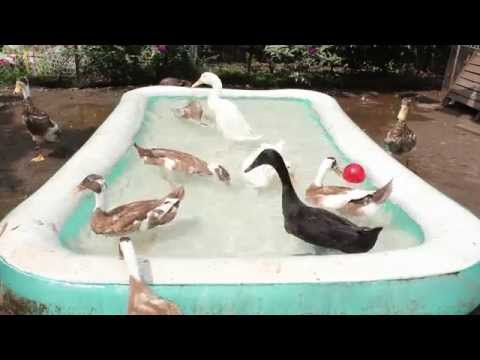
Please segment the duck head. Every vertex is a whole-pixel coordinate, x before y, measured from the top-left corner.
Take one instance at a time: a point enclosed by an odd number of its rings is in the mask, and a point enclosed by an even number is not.
[[[29,82],[27,77],[22,77],[17,79],[14,91],[14,95],[18,95],[18,94],[22,93],[24,97],[24,99],[26,99],[30,97],[30,91]]]
[[[282,157],[279,152],[273,149],[266,149],[262,151],[252,163],[252,164],[245,169],[244,172],[247,173],[260,166],[265,165],[270,165],[274,167],[281,165],[287,169],[286,165]]]
[[[95,174],[91,174],[86,177],[77,187],[77,191],[81,192],[79,191],[89,190],[97,194],[98,194],[102,193],[105,188],[107,187],[105,179],[100,175]]]
[[[213,73],[209,72],[204,72],[198,80],[192,86],[192,88],[199,87],[197,86],[204,85],[208,85],[215,89],[221,89],[222,87],[222,83],[219,77]]]
[[[333,170],[337,175],[342,176],[342,171],[338,164],[337,160],[333,157],[327,157],[324,161],[325,166],[329,169]]]
[[[406,121],[409,110],[412,103],[412,99],[411,98],[403,97],[401,101],[401,105],[400,110],[397,116],[397,119],[400,121]]]

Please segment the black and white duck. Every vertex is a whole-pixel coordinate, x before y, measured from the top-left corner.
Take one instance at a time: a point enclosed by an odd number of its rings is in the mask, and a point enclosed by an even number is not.
[[[61,133],[61,131],[57,123],[51,119],[47,113],[35,107],[32,101],[30,88],[28,79],[25,77],[17,79],[14,94],[22,93],[24,98],[22,115],[23,121],[35,144],[35,150],[38,151],[38,155],[31,160],[35,162],[46,160],[39,149],[43,143],[58,143]]]
[[[282,183],[282,205],[284,220],[284,225],[286,232],[314,245],[338,250],[347,253],[362,253],[367,252],[373,248],[377,241],[379,234],[383,228],[381,227],[371,228],[358,226],[351,222],[326,210],[307,206],[299,199],[292,184],[288,170],[282,157],[278,152],[272,149],[265,149],[244,172],[248,172],[259,166],[266,165],[272,166],[276,171]]]
[[[401,102],[401,107],[397,117],[397,121],[393,127],[388,132],[384,140],[385,147],[389,153],[400,157],[413,151],[417,143],[417,137],[413,130],[408,127],[407,122],[407,118],[412,100],[413,99],[404,97]],[[408,168],[408,158],[405,162]]]
[[[143,281],[141,277],[138,262],[133,244],[130,238],[126,237],[120,238],[119,246],[120,258],[124,260],[126,264],[129,276],[129,287],[128,310],[128,315],[180,315],[182,314],[178,306],[172,302],[157,296],[153,292]]]

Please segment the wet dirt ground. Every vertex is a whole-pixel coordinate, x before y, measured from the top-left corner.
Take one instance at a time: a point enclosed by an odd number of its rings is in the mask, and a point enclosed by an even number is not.
[[[63,130],[62,140],[67,149],[64,157],[49,157],[43,162],[35,163],[30,161],[35,155],[32,141],[21,122],[21,98],[12,95],[13,88],[0,88],[0,219],[48,180],[86,141],[108,116],[118,103],[123,93],[133,88],[65,89],[43,89],[34,87],[31,92],[35,105],[50,114]],[[480,217],[480,163],[477,158],[480,153],[480,135],[457,128],[458,123],[477,126],[480,132],[480,125],[473,124],[472,118],[475,112],[465,108],[456,106],[451,108],[432,110],[436,105],[419,103],[412,111],[409,118],[409,126],[416,132],[418,141],[417,148],[409,158],[409,167],[426,181]],[[393,123],[400,104],[398,93],[367,94],[366,100],[362,100],[362,92],[351,93],[332,91],[327,92],[334,96],[348,115],[375,141],[381,145],[387,131]],[[418,92],[431,100],[440,101],[442,96],[438,91]]]

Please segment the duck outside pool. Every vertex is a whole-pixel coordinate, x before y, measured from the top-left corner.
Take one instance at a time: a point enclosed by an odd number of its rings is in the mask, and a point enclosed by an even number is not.
[[[343,166],[350,162],[336,147],[322,126],[321,120],[308,101],[288,99],[255,99],[243,98],[234,100],[256,133],[264,135],[260,141],[248,143],[232,143],[225,139],[212,127],[202,127],[176,117],[172,110],[187,104],[190,98],[170,97],[150,97],[142,127],[134,140],[143,147],[160,147],[184,151],[195,155],[206,161],[221,164],[229,171],[232,179],[230,187],[213,177],[190,176],[181,178],[186,191],[185,199],[181,203],[177,218],[171,224],[146,232],[132,235],[139,255],[154,257],[227,257],[301,255],[313,254],[326,255],[337,252],[315,247],[285,233],[281,205],[281,186],[277,178],[269,189],[255,190],[243,179],[241,167],[244,159],[263,142],[273,144],[285,140],[284,158],[290,162],[294,171],[295,187],[300,198],[304,198],[304,192],[315,176],[321,161],[328,156],[335,156]],[[144,164],[132,146],[110,171],[107,181],[109,185],[106,191],[106,207],[111,208],[131,201],[162,197],[170,191],[169,185],[164,179],[160,168]],[[422,229],[402,209],[389,201],[376,215],[369,219],[349,218],[359,225],[384,227],[372,252],[409,248],[420,244],[423,239]],[[89,221],[94,204],[94,197],[90,193],[82,201],[61,230],[60,237],[64,246],[77,253],[118,256],[117,239],[96,235],[90,230]],[[333,171],[326,179],[326,184],[347,185]],[[374,188],[373,184],[367,181],[361,187]]]

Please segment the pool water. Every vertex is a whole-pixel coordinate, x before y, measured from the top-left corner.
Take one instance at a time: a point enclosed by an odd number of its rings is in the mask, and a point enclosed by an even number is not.
[[[328,156],[334,156],[344,165],[349,161],[339,150],[322,127],[321,120],[308,101],[288,99],[244,98],[233,99],[257,134],[262,134],[263,138],[259,142],[247,143],[233,143],[224,139],[214,127],[202,127],[174,116],[172,109],[186,105],[191,98],[177,97],[151,97],[144,115],[144,122],[135,140],[140,146],[169,148],[191,153],[207,161],[222,164],[230,173],[232,180],[230,187],[222,183],[216,177],[184,176],[176,177],[185,187],[186,195],[180,206],[177,218],[168,225],[146,232],[132,235],[139,255],[153,257],[224,257],[300,255],[310,254],[325,255],[339,252],[312,246],[286,233],[284,229],[281,205],[281,187],[277,177],[272,188],[258,191],[249,186],[242,176],[241,172],[242,161],[262,142],[274,144],[281,140],[285,141],[284,154],[295,170],[297,194],[303,200],[305,190],[314,178],[321,161]],[[140,160],[133,146],[111,170],[107,180],[106,204],[107,210],[127,202],[164,197],[170,190],[169,184],[162,178],[162,170],[158,167],[146,165]],[[90,229],[89,222],[94,203],[93,194],[87,194],[62,228],[60,236],[63,245],[71,250],[79,253],[117,256],[117,239],[94,234]],[[423,240],[422,230],[402,209],[389,201],[373,218],[366,220],[350,219],[359,225],[385,226],[372,252],[407,248],[420,244]],[[340,185],[345,183],[333,172],[326,177],[326,183]],[[367,181],[361,187],[372,188],[372,184]],[[201,101],[205,106],[205,97]]]

